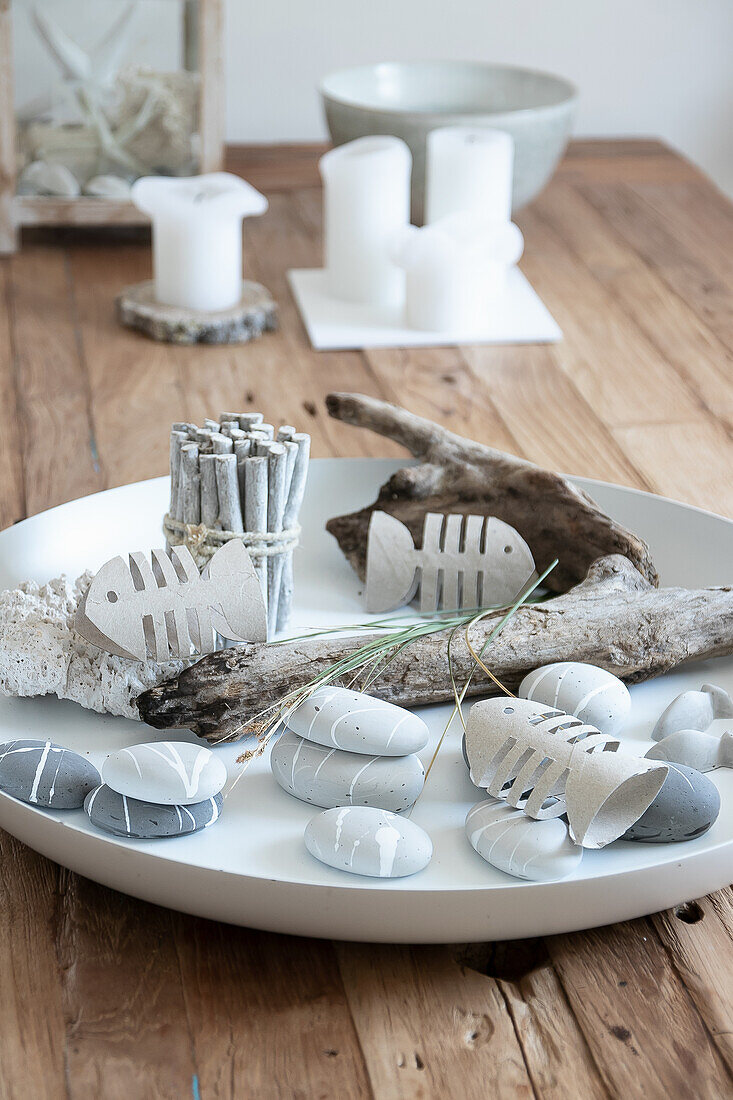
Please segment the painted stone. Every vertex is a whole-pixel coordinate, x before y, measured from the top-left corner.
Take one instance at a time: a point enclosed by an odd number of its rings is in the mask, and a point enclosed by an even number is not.
[[[118,176],[101,174],[88,180],[83,189],[85,195],[107,199],[130,200],[131,184],[125,179]]]
[[[706,776],[692,768],[670,762],[667,777],[661,789],[651,804],[637,822],[624,833],[622,839],[650,843],[665,843],[691,840],[706,833],[717,818],[720,810],[720,796],[716,787]]]
[[[575,716],[606,734],[613,734],[622,726],[630,711],[631,701],[628,690],[621,680],[609,672],[596,666],[578,662],[559,662],[543,666],[528,674],[521,682],[518,693],[520,697],[541,703]]]
[[[428,743],[428,729],[423,720],[409,711],[390,703],[340,687],[325,686],[318,689],[293,711],[288,721],[288,727],[296,734],[320,745],[352,752],[386,756],[400,756],[418,752]]]
[[[418,756],[387,757],[359,754],[318,745],[286,730],[271,751],[271,768],[276,781],[286,792],[306,802],[327,808],[347,805],[377,807],[395,812],[406,809],[415,802],[424,784],[424,768]]]
[[[686,691],[677,696],[662,713],[656,724],[651,736],[656,742],[680,730],[690,730],[705,731],[715,719],[733,718],[733,701],[729,693],[722,688],[712,684],[703,684],[700,691]]]
[[[733,768],[733,732],[725,731],[720,735],[711,734],[704,731],[690,729],[677,731],[666,736],[645,753],[646,759],[658,759],[696,769],[702,773],[722,767]]]
[[[53,809],[68,809],[81,807],[87,794],[101,783],[101,777],[97,769],[90,761],[76,753],[47,741],[35,740],[14,740],[0,745],[0,790],[30,804]]]
[[[472,807],[466,818],[466,833],[470,842],[479,855],[494,867],[515,877],[533,881],[547,881],[565,878],[572,873],[581,861],[583,849],[570,838],[567,824],[561,819],[532,820],[522,812],[494,799],[480,801]]]
[[[223,800],[220,794],[196,803],[185,805],[164,805],[136,799],[120,794],[105,784],[88,794],[84,802],[84,808],[92,824],[101,829],[119,836],[140,839],[171,838],[190,834],[214,824],[221,815]]]
[[[409,820],[379,808],[342,806],[329,809],[311,819],[306,828],[304,836],[306,847],[315,858],[330,866],[353,874],[381,878],[397,878],[415,874],[426,867],[432,856],[432,841],[424,830]]]
[[[161,741],[141,744],[119,750],[108,757],[102,767],[102,781],[116,792],[143,801],[169,805],[187,805],[209,799],[221,791],[227,779],[226,767],[210,749],[186,742]]]

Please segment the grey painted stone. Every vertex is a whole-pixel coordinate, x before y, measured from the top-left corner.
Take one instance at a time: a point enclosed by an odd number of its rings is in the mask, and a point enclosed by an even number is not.
[[[573,872],[581,861],[583,849],[572,841],[565,821],[559,818],[536,820],[528,818],[523,812],[495,799],[479,801],[469,812],[466,819],[466,835],[477,853],[491,865],[515,877],[535,881],[547,881],[565,878]]]
[[[162,805],[127,797],[116,792],[106,785],[102,785],[88,795],[84,802],[84,808],[92,824],[101,829],[119,836],[141,839],[170,838],[189,834],[214,824],[221,814],[223,800],[220,794],[200,802],[187,805]]]
[[[154,282],[147,281],[126,288],[116,299],[117,316],[120,324],[139,331],[158,341],[186,345],[198,343],[211,344],[236,344],[245,343],[267,332],[276,330],[278,326],[277,306],[267,290],[258,283],[243,281],[241,303],[228,310],[213,312],[190,310],[158,303],[154,296]]]
[[[224,763],[208,748],[187,742],[161,741],[136,745],[110,754],[102,766],[102,781],[116,792],[143,801],[169,805],[188,805],[211,798],[222,790],[228,776]]]
[[[288,721],[288,727],[301,737],[329,748],[336,748],[352,752],[386,756],[400,756],[418,752],[428,743],[428,729],[423,720],[409,711],[390,703],[341,687],[325,686],[318,689],[293,711]]]
[[[519,697],[538,702],[573,715],[585,723],[594,726],[603,733],[611,735],[618,731],[627,717],[632,704],[628,690],[621,680],[609,672],[596,666],[578,662],[558,662],[540,667],[523,678],[518,691]]]
[[[97,769],[89,760],[72,751],[53,744],[49,741],[33,740],[14,740],[0,745],[0,790],[28,803],[46,808],[65,809],[81,807],[87,794],[100,784],[101,778]]]
[[[390,812],[375,808],[346,806],[333,808],[317,815],[308,823],[304,836],[307,849],[317,859],[330,866],[353,874],[381,878],[397,878],[415,874],[426,867],[432,856],[432,843],[427,833],[417,825]]]
[[[420,793],[424,783],[424,768],[418,756],[388,757],[359,754],[318,745],[286,730],[272,749],[271,766],[275,779],[286,792],[306,802],[322,807],[337,807],[346,805],[379,807],[396,813],[412,805]]]
[[[691,840],[706,833],[718,816],[720,808],[720,796],[716,787],[706,776],[692,768],[669,762],[668,776],[653,802],[635,824],[624,833],[622,839],[652,843],[664,843]]]

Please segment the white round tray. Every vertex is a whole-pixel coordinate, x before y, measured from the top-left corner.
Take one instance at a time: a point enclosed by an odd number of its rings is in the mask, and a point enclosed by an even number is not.
[[[43,812],[0,793],[0,826],[41,853],[91,879],[131,895],[197,915],[280,932],[352,940],[391,942],[453,942],[534,936],[570,931],[636,917],[703,895],[730,883],[733,858],[733,770],[711,773],[724,798],[720,817],[708,834],[691,842],[671,845],[616,844],[600,852],[586,852],[575,876],[558,883],[523,883],[489,867],[471,848],[462,829],[467,809],[481,796],[470,783],[461,758],[459,728],[453,727],[412,818],[431,834],[435,850],[431,866],[412,878],[390,881],[359,878],[322,866],[304,849],[303,831],[315,809],[286,795],[271,777],[268,758],[256,760],[227,797],[221,821],[207,831],[175,840],[125,841],[95,830],[82,811]],[[0,589],[27,579],[46,580],[64,571],[72,577],[120,552],[163,545],[160,524],[167,497],[167,479],[162,478],[105,492],[50,510],[0,533]],[[324,528],[326,518],[364,505],[399,463],[383,460],[315,460],[303,513],[303,546],[297,557],[295,627],[364,621],[359,582]],[[610,514],[649,540],[663,583],[696,586],[731,583],[733,567],[733,523],[715,515],[633,490],[577,479]],[[169,735],[134,722],[90,713],[70,703],[46,699],[0,699],[0,742],[16,737],[49,737],[102,763],[106,753],[124,745]],[[632,689],[633,711],[622,738],[638,753],[647,750],[650,727],[664,706],[679,692],[708,680],[733,690],[733,658],[693,665]],[[434,738],[423,754],[427,761],[451,708],[422,708]],[[234,777],[241,745],[217,748]]]

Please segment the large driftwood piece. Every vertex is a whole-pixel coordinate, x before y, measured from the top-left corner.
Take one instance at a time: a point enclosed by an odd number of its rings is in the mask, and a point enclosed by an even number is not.
[[[631,683],[654,677],[685,661],[716,657],[733,652],[733,587],[690,590],[679,588],[656,589],[626,558],[610,555],[594,563],[584,581],[569,592],[540,605],[521,607],[485,652],[486,663],[507,687],[514,690],[527,672],[548,662],[575,660],[598,664]],[[237,740],[251,731],[251,718],[290,691],[306,683],[366,641],[365,635],[347,638],[318,637],[276,645],[247,645],[209,655],[171,680],[142,694],[137,701],[142,718],[157,728],[188,728],[211,740]],[[401,652],[369,688],[370,693],[403,706],[445,702],[453,698],[447,662],[447,632],[420,639]],[[458,637],[453,650],[457,683],[463,685],[474,665],[462,635]],[[478,650],[502,613],[494,611],[472,629],[471,642]],[[469,690],[470,696],[496,694],[496,686],[477,670]]]
[[[492,515],[513,526],[528,543],[540,572],[557,557],[560,562],[546,582],[553,591],[564,591],[581,581],[596,558],[616,553],[626,556],[653,585],[659,581],[646,543],[605,514],[590,496],[563,477],[514,456],[465,439],[436,424],[383,401],[357,394],[332,393],[325,399],[330,416],[356,426],[368,428],[405,446],[422,464],[398,470],[382,488],[374,504],[355,513],[331,519],[327,527],[360,577],[365,578],[367,532],[372,511],[378,508],[398,518],[409,528],[419,548],[427,512]]]

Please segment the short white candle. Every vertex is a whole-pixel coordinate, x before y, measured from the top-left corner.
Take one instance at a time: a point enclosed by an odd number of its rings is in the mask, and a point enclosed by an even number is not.
[[[268,205],[266,198],[238,176],[227,173],[212,173],[191,178],[144,177],[137,180],[132,186],[132,201],[152,219],[153,262],[156,300],[161,304],[200,311],[221,311],[234,307],[242,298],[242,217],[265,213]]]
[[[470,211],[498,222],[510,220],[513,175],[514,143],[512,137],[504,131],[464,127],[444,127],[428,133],[426,156],[426,223],[432,223],[455,212]]]
[[[486,323],[492,304],[503,289],[508,267],[518,262],[523,249],[523,237],[518,227],[511,223],[489,221],[468,213],[450,216],[422,229],[412,227],[405,232],[396,256],[406,272],[406,321],[411,328],[436,332],[478,334]]]
[[[409,223],[411,156],[408,146],[398,138],[376,136],[361,138],[332,150],[321,158],[320,169],[324,186],[324,259],[330,295],[350,301],[376,305],[400,305],[404,298],[404,275],[392,260],[392,250],[396,239]]]

